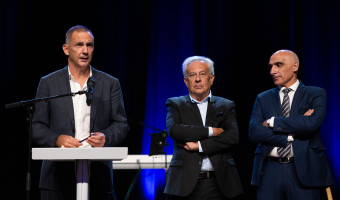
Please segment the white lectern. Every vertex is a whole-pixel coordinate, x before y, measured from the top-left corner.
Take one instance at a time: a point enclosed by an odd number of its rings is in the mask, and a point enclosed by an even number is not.
[[[128,147],[104,147],[102,148],[32,148],[32,160],[42,160],[65,161],[69,161],[73,160],[77,161],[77,200],[88,200],[88,161],[93,160],[113,160],[117,161],[126,158],[128,154]]]

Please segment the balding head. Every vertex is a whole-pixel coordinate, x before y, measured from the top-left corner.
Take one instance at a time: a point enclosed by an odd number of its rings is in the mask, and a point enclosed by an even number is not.
[[[288,60],[293,63],[297,63],[295,62],[299,63],[299,59],[297,55],[292,51],[290,50],[279,50],[275,52],[271,57],[279,55],[284,57]]]
[[[271,56],[269,61],[269,65],[271,69],[270,73],[273,79],[275,85],[281,86],[284,87],[288,87],[295,83],[297,80],[297,74],[299,67],[299,60],[297,56],[293,51],[287,50],[281,50],[277,51]]]

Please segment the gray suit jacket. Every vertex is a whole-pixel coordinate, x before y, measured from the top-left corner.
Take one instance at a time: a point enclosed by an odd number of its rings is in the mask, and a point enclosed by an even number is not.
[[[202,120],[197,104],[191,102],[189,96],[182,96],[168,99],[166,103],[167,113],[166,125],[170,136],[174,141],[174,152],[170,165],[165,189],[164,193],[179,196],[187,196],[192,192],[197,182],[202,163],[203,157],[208,156],[215,170],[216,178],[219,186],[225,197],[233,197],[243,193],[242,187],[233,157],[231,156],[230,148],[238,144],[239,138],[238,128],[235,115],[235,106],[234,102],[228,100],[220,97],[212,96],[208,104],[206,122],[204,127]],[[204,153],[187,151],[177,143],[184,143],[189,141],[200,141]],[[223,128],[224,132],[217,136],[208,137],[208,126],[213,127]]]
[[[105,73],[92,68],[92,75],[96,81],[94,91],[91,107],[90,128],[90,132],[101,132],[105,134],[106,138],[105,147],[111,147],[119,145],[126,137],[128,128],[121,89],[118,79],[115,78]],[[75,124],[72,97],[69,96],[51,100],[48,102],[41,102],[36,104],[35,112],[33,118],[33,129],[32,138],[34,143],[42,147],[56,147],[56,140],[62,134],[75,136]],[[66,188],[75,187],[75,169],[74,162],[61,162],[43,161],[39,187],[52,190]],[[41,78],[35,98],[39,98],[51,96],[71,93],[68,71],[68,67],[66,67]],[[110,192],[113,190],[112,185],[112,163],[108,161],[104,162],[93,162],[91,165],[91,180],[95,182],[96,184],[101,183],[99,187],[105,187],[106,191]],[[97,176],[98,180],[92,180],[96,178]]]

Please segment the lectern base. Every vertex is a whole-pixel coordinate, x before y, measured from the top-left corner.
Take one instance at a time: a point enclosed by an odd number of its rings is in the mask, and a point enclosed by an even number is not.
[[[77,160],[77,190],[76,199],[79,200],[87,200],[89,199],[88,194],[89,194],[88,190],[89,186],[88,184],[89,180],[89,165],[88,160]]]
[[[32,160],[42,160],[65,161],[77,161],[77,190],[76,194],[77,196],[77,200],[89,200],[89,162],[93,160],[98,161],[121,160],[127,157],[128,151],[128,147],[104,147],[100,148],[32,148]]]

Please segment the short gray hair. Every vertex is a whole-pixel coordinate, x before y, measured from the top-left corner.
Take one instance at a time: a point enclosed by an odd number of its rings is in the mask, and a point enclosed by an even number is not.
[[[208,67],[210,74],[210,75],[214,75],[214,63],[210,58],[202,56],[192,56],[185,59],[182,65],[182,67],[184,78],[187,78],[187,67],[193,62],[198,61],[206,63]]]
[[[80,25],[77,25],[72,27],[66,32],[65,37],[65,44],[69,45],[71,40],[72,34],[74,31],[83,32],[87,32],[92,36],[93,42],[94,44],[94,37],[90,29],[84,26]]]

